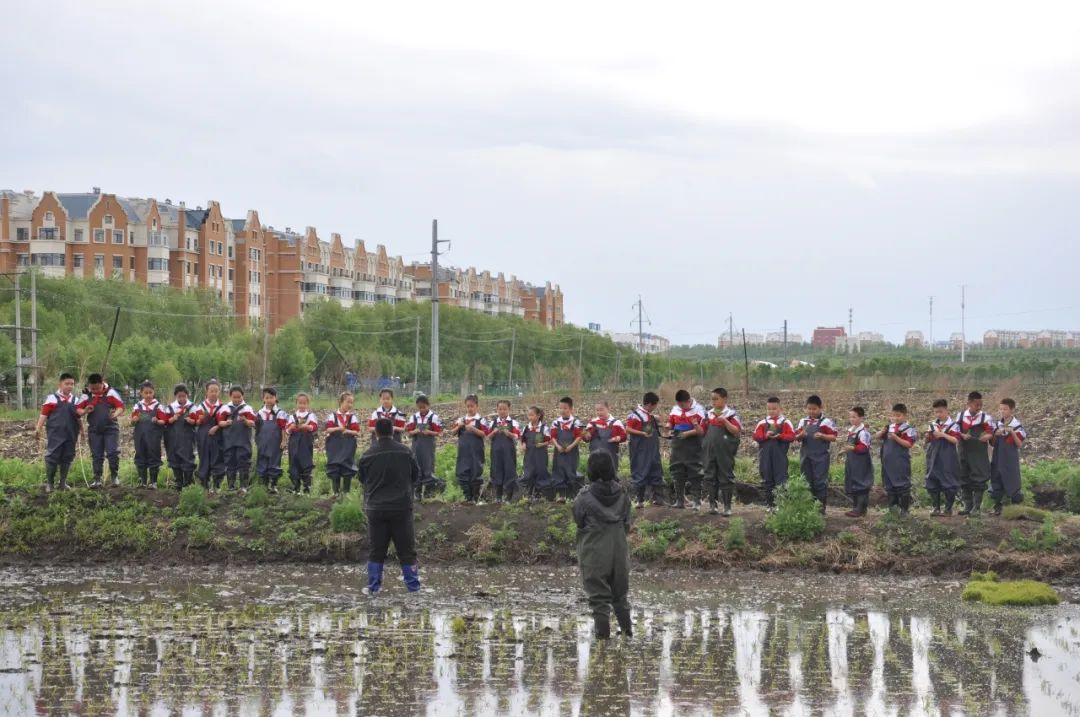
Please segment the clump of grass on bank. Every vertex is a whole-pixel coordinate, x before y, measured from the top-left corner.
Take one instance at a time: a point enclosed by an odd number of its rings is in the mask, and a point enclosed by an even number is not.
[[[1002,512],[1002,518],[1006,520],[1025,520],[1042,523],[1050,514],[1048,511],[1020,504],[1004,506]]]
[[[635,557],[648,561],[659,559],[664,556],[667,551],[668,547],[680,539],[680,525],[674,520],[668,519],[657,522],[646,520],[637,521],[634,525],[633,529],[638,539],[637,544],[633,546],[632,553]]]
[[[990,605],[1024,606],[1055,605],[1060,602],[1059,596],[1051,586],[1045,583],[1030,580],[1008,581],[999,581],[997,575],[992,572],[983,573],[973,572],[970,580],[962,594],[962,599],[966,601],[980,602]]]
[[[366,528],[366,517],[358,502],[352,499],[335,502],[330,513],[330,523],[334,533],[347,533],[360,532]]]
[[[766,528],[782,539],[800,541],[811,540],[821,534],[825,527],[825,519],[820,510],[820,505],[811,493],[805,481],[801,478],[790,478],[776,493],[777,510],[766,519]]]
[[[747,548],[749,544],[746,533],[745,519],[739,517],[732,517],[727,529],[724,534],[724,546],[727,551],[737,551]]]

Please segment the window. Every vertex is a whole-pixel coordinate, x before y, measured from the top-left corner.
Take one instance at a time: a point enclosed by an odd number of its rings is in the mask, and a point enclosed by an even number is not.
[[[81,229],[74,229],[74,242],[81,243],[85,241],[84,236],[84,231]]]
[[[123,256],[112,256],[112,265],[113,269],[122,270],[123,266]]]
[[[104,230],[100,229],[94,229],[94,243],[105,243],[105,235]]]
[[[53,212],[50,211],[46,211],[44,217],[44,221],[49,222],[53,222],[54,220],[54,216]]]
[[[113,219],[112,215],[108,214],[107,213],[104,217],[103,223],[107,226],[111,226],[113,223]]]
[[[234,250],[233,246],[229,246],[228,249],[228,256],[230,259],[234,258]]]
[[[136,257],[133,256],[129,257],[129,269],[134,271],[135,267],[135,258]]]
[[[135,235],[133,231],[130,231],[129,234],[128,241],[129,245],[134,245],[135,241]]]
[[[199,268],[199,263],[195,261],[194,268],[194,274],[198,275],[200,273]]]
[[[121,231],[114,231],[113,234],[112,244],[122,245],[124,242],[124,233]]]
[[[189,261],[187,262],[186,263],[186,273],[190,275],[192,272],[192,265],[190,261]]]
[[[193,250],[192,249],[192,241],[190,237],[186,237],[186,249],[189,251]]]
[[[217,253],[220,257],[224,255],[224,246],[222,242],[217,242]]]
[[[156,230],[158,227],[158,221],[156,218],[152,219],[152,229]]]
[[[21,227],[23,228],[17,228],[16,233],[16,241],[24,242],[29,241],[30,234],[28,233],[30,232],[29,228]]]
[[[228,271],[229,280],[234,282],[234,270],[230,268]]]
[[[29,265],[29,255],[25,253],[21,253],[17,255],[17,265],[21,267],[25,267]]]
[[[35,254],[31,256],[31,264],[35,266],[50,267],[61,267],[65,266],[65,254],[59,253],[50,253],[46,254]]]
[[[84,255],[80,253],[75,253],[77,254],[73,254],[73,260],[72,264],[73,268],[82,268],[83,266]]]
[[[104,254],[95,254],[94,261],[95,269],[100,270],[104,269]]]
[[[167,259],[159,258],[150,258],[148,261],[148,270],[153,271],[168,271]]]
[[[44,240],[55,241],[60,239],[57,228],[41,228],[39,231],[38,240]]]

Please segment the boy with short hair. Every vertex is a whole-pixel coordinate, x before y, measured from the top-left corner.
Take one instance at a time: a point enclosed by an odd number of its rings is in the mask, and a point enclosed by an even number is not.
[[[223,406],[220,398],[221,384],[215,379],[211,379],[205,384],[204,399],[194,410],[192,414],[195,420],[198,452],[198,474],[201,486],[212,494],[216,493],[225,473],[225,467],[222,432],[218,422],[219,414]]]
[[[951,516],[956,494],[959,488],[959,461],[956,447],[961,439],[960,429],[952,419],[949,412],[947,399],[934,400],[933,407],[935,418],[930,423],[925,435],[927,472],[925,482],[925,487],[931,496],[932,506],[931,516]],[[942,510],[942,498],[944,494],[944,510]]]
[[[190,401],[187,387],[183,384],[177,384],[174,388],[174,401],[163,409],[166,415],[165,436],[165,445],[167,460],[174,477],[178,491],[194,482],[196,446],[195,405]]]
[[[102,487],[104,461],[108,460],[112,487],[119,486],[119,463],[120,459],[119,442],[120,437],[118,420],[124,411],[124,403],[118,391],[105,382],[100,373],[94,373],[87,378],[88,384],[76,403],[75,410],[79,418],[86,416],[88,441],[92,458],[93,474],[92,488]]]
[[[286,431],[288,435],[289,473],[293,494],[310,493],[312,475],[314,467],[314,438],[318,428],[318,419],[315,413],[310,410],[310,396],[302,391],[296,395],[296,407],[293,413],[289,416]]]
[[[230,390],[230,403],[223,406],[218,414],[218,423],[222,428],[228,490],[237,490],[237,478],[239,478],[239,491],[241,495],[246,494],[250,471],[252,438],[251,429],[255,426],[256,414],[250,405],[245,402],[243,389],[239,386],[233,386]]]
[[[159,401],[155,397],[155,389],[152,382],[144,381],[140,386],[141,400],[135,404],[130,420],[133,427],[133,440],[135,448],[134,461],[138,476],[140,489],[156,488],[159,471],[162,464],[161,455],[163,433],[168,417]]]
[[[968,395],[967,408],[958,415],[955,422],[959,425],[961,439],[958,445],[961,493],[964,506],[959,515],[978,515],[981,511],[981,504],[986,487],[991,475],[991,466],[989,452],[989,445],[994,436],[993,418],[982,410],[983,396],[977,391],[973,391]]]
[[[902,516],[907,516],[911,502],[911,461],[910,450],[918,438],[918,433],[907,421],[908,410],[905,404],[897,403],[892,406],[892,422],[877,434],[876,438],[883,441],[881,451],[883,485],[889,497],[889,508],[897,507]]]
[[[706,415],[705,409],[684,389],[679,389],[675,395],[676,404],[670,411],[668,421],[672,443],[669,464],[675,494],[671,507],[680,510],[688,506],[696,510],[700,508],[702,467],[702,437],[705,431],[704,426]]]
[[[645,393],[641,402],[629,415],[624,424],[628,436],[632,484],[635,494],[636,507],[643,508],[647,490],[653,506],[663,505],[659,492],[664,486],[661,460],[659,422],[654,413],[659,404],[659,396],[651,391]]]
[[[512,500],[516,490],[517,468],[517,445],[521,435],[521,425],[510,416],[511,402],[503,398],[497,402],[497,415],[489,421],[488,436],[491,442],[490,450],[491,466],[491,482],[494,488],[496,503]]]
[[[450,431],[458,440],[458,447],[456,467],[456,476],[458,483],[464,494],[466,503],[474,504],[480,501],[480,496],[483,483],[483,474],[485,459],[484,441],[488,431],[487,421],[478,413],[478,396],[469,394],[465,399],[465,415],[459,418]]]
[[[794,426],[782,413],[779,399],[774,396],[767,399],[767,417],[758,422],[752,438],[759,446],[759,468],[766,500],[767,512],[775,512],[775,490],[788,482],[788,449],[795,436]]]
[[[795,440],[801,443],[800,452],[800,469],[814,496],[819,501],[823,514],[826,509],[828,492],[831,443],[837,439],[837,430],[834,422],[823,415],[821,397],[812,394],[806,401],[807,415],[799,421],[796,431]]]
[[[991,465],[991,495],[994,501],[993,515],[1001,515],[1003,508],[1003,502],[1006,497],[1015,505],[1024,501],[1021,489],[1020,452],[1028,436],[1022,424],[1015,416],[1016,402],[1010,398],[1004,398],[1000,403],[1001,418],[996,422],[993,437],[993,457]]]
[[[869,506],[869,495],[874,483],[874,474],[871,454],[870,452],[872,436],[864,425],[865,409],[861,406],[854,406],[849,413],[849,426],[845,444],[841,449],[845,457],[845,493],[852,499],[852,508],[844,514],[853,518],[865,516]]]
[[[617,475],[620,461],[620,445],[627,440],[627,434],[623,423],[611,415],[608,401],[602,400],[595,404],[597,415],[586,425],[584,439],[589,445],[589,453],[605,453],[611,456]]]
[[[560,416],[552,422],[550,434],[555,450],[552,466],[552,482],[558,495],[557,502],[563,502],[576,493],[580,485],[580,477],[578,473],[579,457],[579,445],[583,439],[584,427],[581,421],[573,415],[573,398],[566,396],[559,401]]]
[[[45,461],[46,469],[46,493],[51,493],[54,487],[55,477],[58,471],[60,477],[59,490],[63,491],[68,489],[67,478],[72,463],[75,457],[77,445],[82,428],[82,423],[76,411],[77,398],[74,393],[75,379],[71,373],[61,373],[57,390],[45,397],[35,429],[39,437],[44,433],[46,437]]]
[[[347,495],[351,489],[352,478],[357,472],[356,457],[357,441],[361,428],[359,419],[353,411],[354,395],[347,391],[339,394],[337,410],[330,413],[327,419],[325,431],[326,472],[331,481],[334,498],[340,498],[343,492]]]
[[[278,493],[277,484],[282,473],[281,464],[284,449],[288,440],[286,429],[288,425],[288,414],[278,406],[278,398],[276,390],[272,387],[263,387],[262,394],[264,405],[256,414],[255,425],[255,443],[257,452],[256,463],[256,475],[271,493]]]
[[[394,403],[394,391],[388,388],[380,390],[380,406],[374,410],[368,422],[368,434],[374,439],[376,421],[384,417],[393,423],[393,438],[396,442],[403,443],[403,437],[406,431],[406,415],[397,409]]]
[[[724,387],[713,388],[711,395],[712,405],[706,416],[703,446],[704,486],[709,499],[709,514],[714,515],[719,513],[718,498],[723,504],[723,517],[730,517],[735,483],[735,459],[741,440],[742,425],[736,411],[727,404],[728,392]]]
[[[405,424],[405,433],[410,436],[412,452],[420,469],[420,476],[416,489],[417,497],[421,500],[439,484],[435,476],[436,437],[442,432],[443,428],[440,418],[430,408],[429,398],[420,394],[415,401],[417,410]]]

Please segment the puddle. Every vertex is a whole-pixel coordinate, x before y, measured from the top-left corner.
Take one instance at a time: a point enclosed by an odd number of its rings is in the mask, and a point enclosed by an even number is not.
[[[410,597],[390,579],[388,592],[373,602],[360,592],[362,572],[359,568],[280,566],[268,568],[0,570],[0,714],[7,715],[492,715],[1080,715],[1080,608],[1074,604],[1034,609],[1004,609],[962,604],[956,582],[738,573],[634,574],[635,636],[631,641],[596,642],[572,569],[426,570],[426,592]]]

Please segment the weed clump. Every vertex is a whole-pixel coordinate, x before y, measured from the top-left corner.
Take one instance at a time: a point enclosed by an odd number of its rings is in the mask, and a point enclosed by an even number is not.
[[[746,534],[745,520],[740,517],[735,517],[731,519],[727,529],[724,534],[724,546],[727,551],[738,551],[746,548],[749,544]]]
[[[1047,515],[1039,529],[1029,536],[1024,535],[1018,528],[1013,528],[1009,534],[1009,541],[1014,549],[1024,552],[1051,552],[1058,548],[1063,538],[1056,526],[1052,517]]]
[[[1009,581],[999,581],[997,575],[992,572],[983,573],[973,572],[970,580],[962,594],[962,599],[966,601],[981,602],[990,605],[1026,606],[1055,605],[1061,601],[1054,589],[1048,584],[1031,580]]]
[[[246,507],[250,508],[263,507],[269,505],[269,493],[265,487],[261,485],[256,485],[249,489],[245,502]]]
[[[356,501],[352,500],[338,501],[333,506],[330,513],[330,523],[334,533],[347,533],[360,532],[366,528],[366,516]]]
[[[800,479],[791,479],[777,491],[777,510],[766,519],[766,528],[782,539],[800,541],[812,540],[824,531],[826,521],[820,510],[820,505],[811,493],[805,481]]]
[[[189,485],[181,490],[176,510],[177,513],[182,516],[203,516],[210,514],[210,508],[205,491],[200,486],[194,485]]]
[[[657,522],[646,520],[638,521],[634,527],[635,532],[639,539],[638,544],[632,548],[632,553],[635,557],[648,561],[659,559],[665,555],[669,546],[678,539],[680,530],[677,521],[668,519]]]
[[[1041,509],[1019,504],[1005,505],[1002,510],[1002,518],[1006,520],[1025,520],[1042,523],[1048,516],[1049,512]]]
[[[206,548],[212,543],[215,532],[214,524],[205,518],[197,516],[184,516],[174,520],[171,527],[174,532],[181,531],[187,531],[187,547],[192,548]]]

